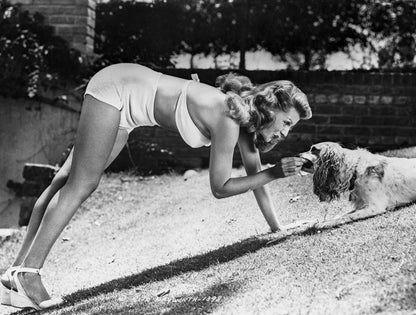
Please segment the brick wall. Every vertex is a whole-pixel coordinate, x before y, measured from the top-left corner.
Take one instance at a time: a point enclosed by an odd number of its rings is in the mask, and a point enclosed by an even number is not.
[[[301,121],[293,130],[286,141],[280,144],[272,151],[262,156],[263,162],[273,162],[282,157],[303,151],[308,148],[311,144],[322,141],[336,141],[350,147],[358,146],[367,148],[373,152],[416,145],[416,74],[389,73],[349,72],[300,72],[247,71],[243,73],[247,75],[256,83],[261,83],[278,79],[289,79],[301,88],[307,95],[313,111],[313,118],[307,121]],[[194,149],[188,148],[177,134],[155,127],[135,129],[130,138],[130,144],[131,155],[136,166],[147,168],[159,165],[164,166],[180,161],[185,168],[194,167],[208,167],[209,148]],[[214,84],[216,77],[224,72],[213,70],[196,70],[202,82]],[[118,169],[131,164],[131,159],[125,150],[112,167]],[[191,70],[176,69],[170,69],[162,72],[185,78],[190,78]],[[150,155],[144,151],[142,146],[136,144],[145,142],[154,143],[154,149],[151,161],[145,157]],[[240,158],[236,151],[235,158],[235,165],[241,164]],[[157,148],[166,150],[161,154]]]
[[[62,37],[68,41],[72,47],[77,49],[85,54],[89,54],[93,53],[95,18],[95,14],[96,0],[11,0],[10,2],[15,4],[18,3],[22,4],[23,8],[31,13],[38,12],[44,16],[47,24],[53,26],[57,35]]]

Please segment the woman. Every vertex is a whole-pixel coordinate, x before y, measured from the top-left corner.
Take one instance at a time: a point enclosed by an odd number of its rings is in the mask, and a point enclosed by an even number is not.
[[[253,190],[259,206],[272,231],[284,230],[278,220],[268,191],[264,185],[278,178],[298,173],[302,165],[300,158],[286,158],[273,167],[261,171],[259,151],[267,151],[286,137],[290,129],[301,119],[309,119],[312,114],[305,95],[289,81],[276,81],[254,87],[248,79],[231,74],[220,77],[217,81],[218,89],[208,85],[163,74],[136,64],[117,64],[105,68],[92,77],[86,89],[75,145],[69,156],[49,186],[36,201],[25,239],[15,261],[2,277],[1,281],[5,288],[1,303],[22,308],[44,309],[61,303],[61,299],[51,299],[41,281],[40,270],[51,248],[80,205],[97,187],[104,169],[114,160],[126,143],[129,133],[135,128],[141,126],[157,126],[178,131],[186,143],[192,147],[211,146],[209,174],[212,193],[217,198],[224,198]],[[237,142],[248,176],[231,179],[233,154]]]

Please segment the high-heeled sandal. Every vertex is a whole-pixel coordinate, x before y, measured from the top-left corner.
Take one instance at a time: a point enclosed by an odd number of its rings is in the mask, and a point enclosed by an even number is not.
[[[31,298],[28,297],[18,277],[18,274],[23,273],[35,273],[41,275],[41,270],[33,268],[20,267],[15,270],[13,275],[13,279],[16,286],[16,290],[10,290],[10,305],[14,307],[21,308],[33,308],[37,310],[41,310],[53,307],[62,303],[63,302],[62,298],[55,298],[43,301],[38,304],[34,302]]]
[[[2,275],[1,287],[0,304],[10,306],[10,292],[12,289],[12,281],[14,272],[20,267],[18,266],[12,266],[6,270],[3,276]],[[9,287],[4,284],[4,278],[9,283]]]

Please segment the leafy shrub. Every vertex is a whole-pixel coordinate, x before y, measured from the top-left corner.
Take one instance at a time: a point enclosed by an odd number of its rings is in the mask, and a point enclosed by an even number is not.
[[[13,5],[3,0],[0,4],[0,70],[0,94],[6,96],[21,97],[25,96],[32,97],[36,96],[42,88],[49,86],[64,86],[70,81],[74,81],[81,75],[82,63],[80,52],[69,47],[68,43],[61,37],[54,35],[52,27],[45,24],[43,15],[36,13],[32,15],[22,9],[20,5]]]

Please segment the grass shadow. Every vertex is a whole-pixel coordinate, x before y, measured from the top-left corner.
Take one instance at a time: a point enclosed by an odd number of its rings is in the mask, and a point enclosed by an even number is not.
[[[255,237],[202,254],[173,261],[165,265],[159,266],[145,270],[140,273],[122,278],[116,279],[94,287],[78,291],[65,297],[66,302],[71,304],[75,302],[93,297],[99,294],[108,293],[118,290],[128,289],[148,283],[153,282],[162,281],[188,272],[204,270],[212,265],[228,262],[249,253],[254,252],[268,245],[266,241]]]
[[[212,251],[194,256],[173,261],[165,265],[153,267],[136,274],[112,280],[102,284],[88,288],[82,289],[64,297],[64,304],[61,304],[58,308],[74,305],[88,299],[101,295],[132,288],[148,283],[166,280],[176,276],[190,272],[203,270],[213,265],[224,263],[234,260],[247,254],[255,252],[262,248],[274,245],[278,243],[269,244],[269,234],[266,234],[249,238],[233,244],[221,247]],[[30,311],[25,310],[12,313],[14,314],[35,314],[35,311]],[[175,307],[180,309],[181,302]]]
[[[177,298],[176,301],[170,302],[167,306],[169,310],[166,314],[194,314],[197,312],[202,313],[206,313],[211,312],[218,306],[222,304],[225,299],[230,297],[236,293],[242,285],[240,282],[234,281],[229,282],[219,283],[211,286],[202,292],[198,292],[194,294],[190,295],[184,295]]]
[[[292,236],[307,236],[315,234],[322,231],[338,228],[340,226],[334,226],[322,229],[318,229],[313,225],[298,228],[290,233],[266,234],[251,237],[230,245],[224,246],[206,253],[173,261],[165,265],[153,267],[136,274],[112,280],[102,284],[88,288],[82,289],[64,297],[64,304],[60,305],[59,308],[74,305],[81,302],[95,297],[101,295],[132,288],[149,283],[166,280],[189,272],[195,272],[203,270],[213,265],[224,263],[228,262],[243,256],[249,253],[253,253],[263,248],[273,246],[283,242]],[[19,311],[12,314],[32,314],[35,312]],[[350,224],[356,221],[351,221],[343,224]],[[357,221],[365,220],[369,218],[364,218]]]
[[[124,315],[141,313],[142,314],[197,314],[207,314],[212,312],[218,307],[228,298],[237,292],[241,286],[241,283],[233,281],[212,285],[202,292],[197,292],[180,296],[173,298],[156,298],[151,301],[143,301],[128,305],[122,305],[119,307],[111,309],[111,314],[120,314]],[[102,311],[90,313],[93,315],[101,315]]]

